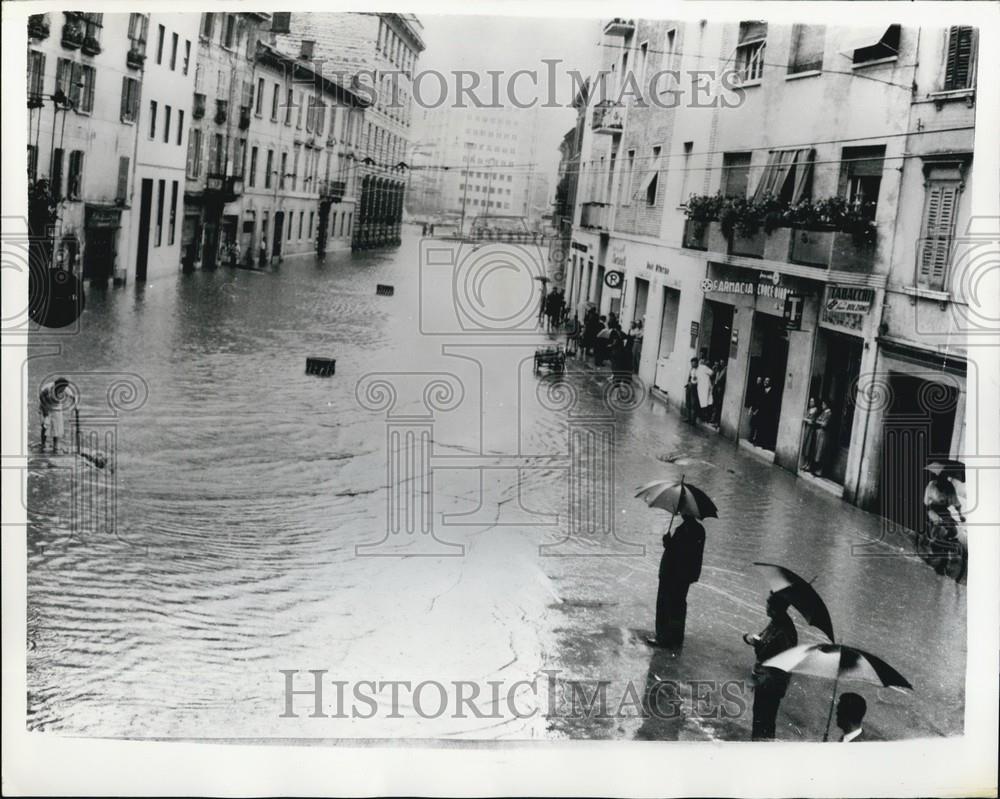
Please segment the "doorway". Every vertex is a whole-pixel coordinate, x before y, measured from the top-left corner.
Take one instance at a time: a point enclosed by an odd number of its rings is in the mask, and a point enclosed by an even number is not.
[[[147,280],[149,246],[153,185],[153,179],[142,179],[139,217],[138,246],[137,250],[136,271],[135,277],[138,282]]]
[[[748,418],[745,434],[757,446],[770,451],[774,451],[782,406],[782,394],[788,354],[788,340],[783,318],[756,311],[754,315],[751,339],[746,401],[747,407],[759,409],[752,424]],[[771,387],[769,391],[763,390],[768,380]]]
[[[920,531],[925,525],[923,495],[929,476],[924,468],[932,461],[950,456],[959,393],[956,386],[945,382],[931,381],[898,372],[889,372],[890,404],[883,421],[883,442],[879,481],[879,511],[887,520],[913,531]]]

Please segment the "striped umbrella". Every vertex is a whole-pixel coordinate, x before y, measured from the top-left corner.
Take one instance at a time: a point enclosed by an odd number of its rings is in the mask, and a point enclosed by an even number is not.
[[[829,730],[839,681],[844,680],[864,682],[890,688],[912,690],[912,685],[897,671],[883,660],[863,650],[841,644],[800,645],[789,649],[765,661],[762,665],[790,673],[806,674],[835,680],[828,716],[824,741],[828,740]]]

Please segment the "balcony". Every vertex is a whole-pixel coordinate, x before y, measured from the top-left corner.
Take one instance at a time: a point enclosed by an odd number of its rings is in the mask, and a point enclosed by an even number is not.
[[[874,269],[877,248],[875,244],[857,240],[852,234],[840,231],[818,230],[788,229],[789,246],[786,251],[788,262],[847,272],[871,273]]]
[[[704,251],[708,249],[708,223],[694,221],[689,219],[685,221],[682,243],[684,248]]]
[[[251,123],[251,109],[249,105],[243,105],[240,107],[239,128],[245,130],[249,128]]]
[[[29,16],[28,25],[28,36],[33,39],[40,40],[46,39],[50,33],[50,24],[47,14],[35,14]]]
[[[608,230],[608,217],[610,205],[606,203],[596,202],[587,202],[582,204],[581,209],[581,226],[587,228],[603,230]]]
[[[228,100],[220,99],[216,99],[216,111],[214,119],[216,124],[225,124],[228,119]]]
[[[346,192],[346,181],[340,180],[325,180],[320,182],[319,187],[319,193],[322,199],[332,202],[340,202],[343,198]]]
[[[629,37],[634,33],[636,25],[634,20],[621,18],[616,17],[607,22],[604,27],[604,34],[608,36],[614,36]]]
[[[63,47],[72,50],[80,48],[83,44],[85,37],[84,27],[81,21],[77,18],[69,17],[63,25],[61,37],[61,43]]]
[[[231,202],[243,194],[244,181],[242,176],[225,175],[220,173],[209,173],[206,177],[206,195],[222,202]]]
[[[90,36],[86,36],[82,42],[81,49],[83,53],[92,56],[99,55],[102,49],[100,43],[96,37]]]
[[[128,51],[126,58],[127,67],[134,69],[141,69],[145,61],[146,57],[144,53],[135,48],[133,48]]]
[[[206,112],[206,98],[205,94],[196,92],[194,95],[194,100],[192,112],[193,119],[200,119],[204,117]]]
[[[622,104],[610,101],[602,101],[595,106],[592,121],[592,130],[596,133],[616,135],[621,135],[623,128],[623,108]]]

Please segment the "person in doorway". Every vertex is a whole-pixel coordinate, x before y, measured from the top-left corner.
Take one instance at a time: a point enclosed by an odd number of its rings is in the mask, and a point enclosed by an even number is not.
[[[836,708],[836,724],[842,732],[839,742],[857,742],[866,739],[862,724],[867,708],[867,703],[863,697],[856,693],[848,692],[840,695]]]
[[[765,449],[773,450],[775,446],[778,418],[778,404],[779,400],[777,392],[773,386],[770,377],[764,377],[760,394],[759,409],[760,420],[758,438],[758,445]]]
[[[812,456],[815,448],[816,428],[816,420],[819,413],[819,409],[817,405],[814,397],[810,397],[806,414],[803,419],[803,423],[805,428],[802,449],[802,468],[808,471],[812,471]]]
[[[707,358],[703,357],[699,360],[697,371],[697,387],[699,410],[699,418],[703,421],[709,421],[711,414],[713,402],[712,389],[713,385],[714,373],[708,362]]]
[[[663,536],[664,551],[660,562],[654,638],[647,638],[647,643],[654,646],[677,650],[682,647],[685,633],[687,606],[687,595],[691,585],[699,580],[702,567],[705,538],[704,528],[694,516],[683,515],[683,523]]]
[[[716,362],[714,372],[714,377],[712,387],[713,403],[711,423],[717,427],[720,425],[722,403],[725,390],[727,366],[725,362],[721,359]]]
[[[766,603],[766,612],[770,620],[765,629],[755,636],[745,632],[743,641],[754,648],[755,660],[751,675],[754,692],[752,731],[752,741],[773,740],[775,736],[776,718],[780,703],[787,690],[790,674],[778,669],[762,666],[766,660],[796,645],[798,641],[795,626],[788,614],[789,601],[779,593],[771,592]]]
[[[70,382],[61,376],[51,382],[43,384],[39,393],[39,413],[41,425],[40,448],[43,453],[48,439],[51,439],[53,454],[59,453],[59,439],[63,437],[65,424],[64,413],[72,403],[72,388]]]
[[[685,388],[685,398],[686,416],[688,423],[695,424],[698,408],[698,396],[697,392],[698,376],[698,358],[692,358],[690,362],[689,376]]]
[[[820,409],[815,421],[815,441],[812,466],[812,473],[817,476],[822,476],[823,471],[829,445],[830,432],[829,428],[832,416],[832,410],[827,399],[822,399],[820,405]]]
[[[759,375],[749,390],[748,402],[749,426],[750,433],[749,438],[750,443],[759,446],[760,430],[762,418],[761,415],[761,403],[763,391],[763,380]]]

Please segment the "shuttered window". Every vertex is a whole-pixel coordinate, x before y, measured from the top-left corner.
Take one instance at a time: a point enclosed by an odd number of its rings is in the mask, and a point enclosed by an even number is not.
[[[127,201],[128,183],[128,178],[130,162],[130,158],[123,156],[119,158],[119,164],[116,195],[116,199],[123,204]]]
[[[944,90],[957,90],[969,88],[973,85],[974,70],[973,66],[974,40],[975,30],[970,26],[952,26],[949,30],[946,54]]]
[[[918,258],[917,284],[930,289],[944,291],[951,255],[954,228],[961,185],[960,181],[936,179],[932,174],[927,184],[923,226],[924,231]]]

